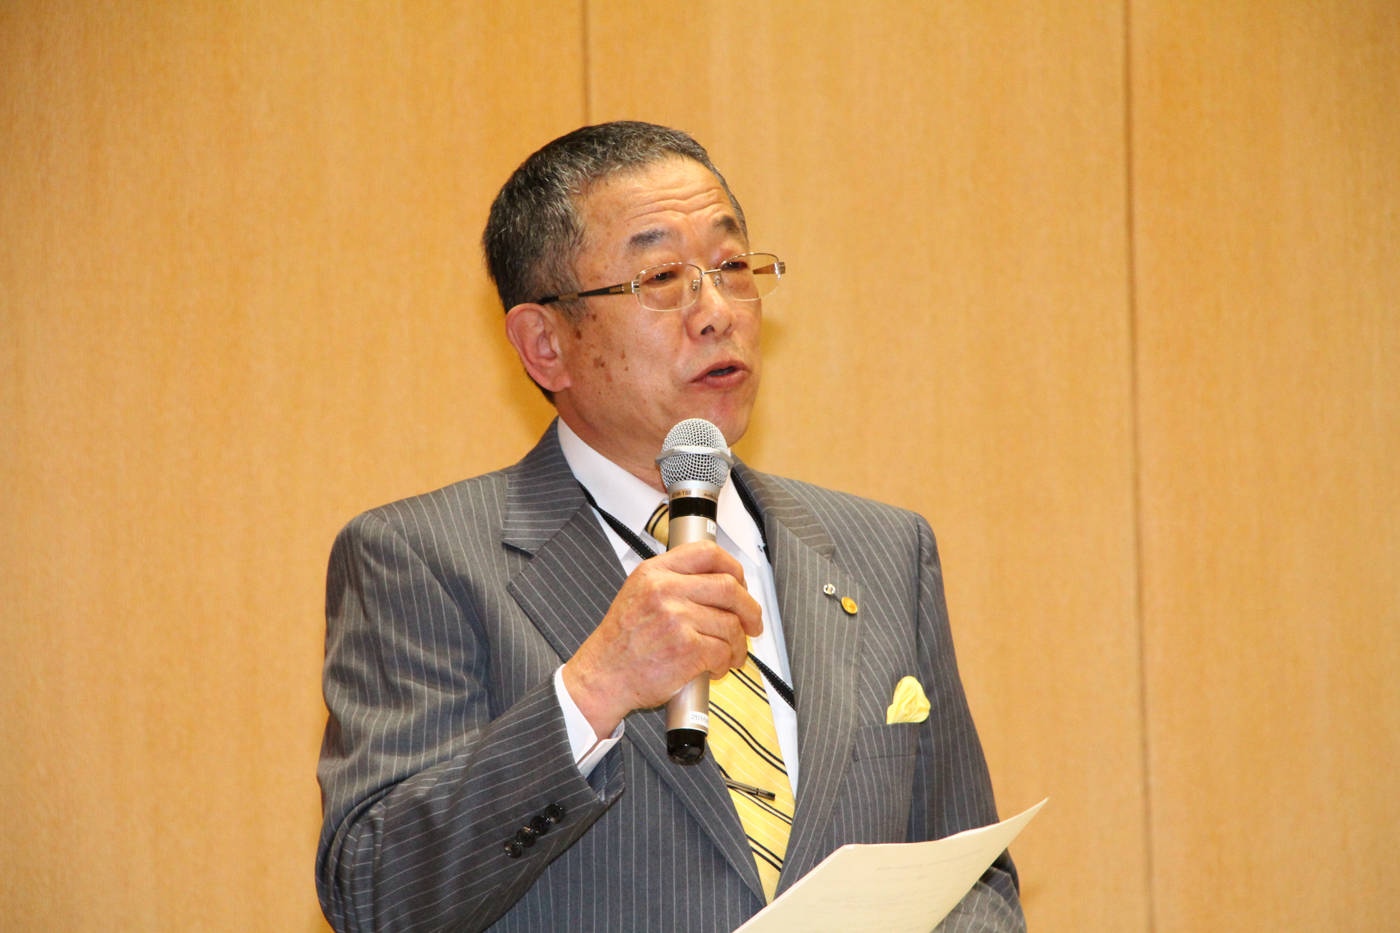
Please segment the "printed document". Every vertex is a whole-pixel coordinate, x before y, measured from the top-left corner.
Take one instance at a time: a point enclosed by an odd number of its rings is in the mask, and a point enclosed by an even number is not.
[[[999,823],[928,842],[842,846],[735,933],[848,933],[852,930],[878,930],[882,933],[928,933],[955,907],[977,880],[1047,801],[1043,800],[1022,813]]]

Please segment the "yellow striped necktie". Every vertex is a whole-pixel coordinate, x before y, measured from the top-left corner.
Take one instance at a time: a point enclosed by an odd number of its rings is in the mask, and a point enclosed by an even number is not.
[[[750,655],[741,668],[732,670],[710,686],[710,726],[708,738],[709,750],[724,777],[747,837],[767,902],[773,901],[785,855],[795,808],[794,798],[779,744],[768,695],[761,672]],[[646,531],[662,544],[666,544],[668,508],[664,501],[647,522]]]
[[[665,547],[668,543],[669,515],[669,506],[667,501],[663,500],[661,504],[656,508],[647,521],[643,529]]]
[[[729,787],[732,800],[744,827],[767,901],[773,900],[784,860],[794,812],[794,799],[779,745],[769,700],[762,676],[752,657],[747,657],[744,666],[711,683],[709,748]]]

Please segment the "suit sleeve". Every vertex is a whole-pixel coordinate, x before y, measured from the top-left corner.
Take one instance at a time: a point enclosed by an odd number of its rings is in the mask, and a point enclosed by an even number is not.
[[[617,755],[609,755],[586,780],[574,763],[563,718],[544,659],[540,681],[507,709],[493,709],[491,646],[481,619],[448,593],[404,535],[372,512],[348,524],[333,548],[328,574],[325,697],[329,715],[318,772],[322,788],[324,820],[315,877],[323,910],[336,931],[443,930],[474,931],[486,928],[514,904],[554,859],[581,836],[623,790]],[[506,841],[552,805],[563,809],[563,818],[515,859],[505,854]]]
[[[919,555],[918,634],[919,665],[932,712],[921,728],[908,839],[915,841],[941,838],[972,828],[994,824],[998,819],[988,770],[957,669],[936,542],[927,521],[918,518]],[[937,929],[943,933],[1025,933],[1016,869],[1008,852],[1004,851]]]

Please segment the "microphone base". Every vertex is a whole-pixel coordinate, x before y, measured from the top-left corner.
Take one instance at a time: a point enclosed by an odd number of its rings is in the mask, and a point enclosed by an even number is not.
[[[667,752],[671,761],[677,764],[687,766],[698,764],[704,759],[706,748],[706,732],[694,729],[675,729],[667,731]]]

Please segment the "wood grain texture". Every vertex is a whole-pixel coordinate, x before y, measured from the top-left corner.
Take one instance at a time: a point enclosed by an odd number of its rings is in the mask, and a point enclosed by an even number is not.
[[[1155,901],[1158,933],[1212,929],[1329,930],[1390,928],[1400,887],[1396,774],[1400,767],[1400,324],[1400,12],[1393,3],[1244,3],[1182,6],[1138,0],[1132,10],[1133,163],[1141,410],[1145,636]]]
[[[534,441],[550,414],[500,337],[500,316],[476,247],[490,197],[524,153],[583,120],[581,20],[577,3],[336,5],[331,4],[6,4],[0,14],[0,395],[5,442],[0,447],[0,609],[7,646],[0,656],[0,823],[0,926],[15,930],[322,929],[311,869],[320,815],[314,769],[325,713],[319,694],[325,564],[334,532],[360,509],[512,462]]]
[[[589,3],[591,118],[643,118],[690,129],[708,146],[746,208],[755,247],[776,251],[790,263],[791,276],[765,305],[765,382],[754,427],[739,449],[758,467],[916,509],[930,518],[939,537],[961,666],[1004,814],[1050,795],[1051,804],[1015,848],[1028,920],[1034,930],[1145,930],[1148,916],[1135,559],[1122,9],[1038,4],[717,2],[701,17],[640,2]],[[659,68],[637,47],[641,22],[649,35],[684,35]]]
[[[0,3],[0,567],[0,821],[0,927],[23,929],[323,929],[312,891],[324,564],[334,531],[359,510],[515,461],[551,416],[509,352],[476,244],[490,197],[524,155],[580,122],[632,116],[687,128],[708,145],[749,211],[755,245],[787,258],[793,275],[767,304],[765,385],[754,429],[739,449],[755,466],[918,509],[939,532],[961,665],[1005,814],[1049,794],[1051,805],[1015,847],[1032,930],[1382,929],[1398,897],[1400,687],[1400,15],[1390,2],[1036,4],[715,2],[698,14],[624,0],[378,4],[52,4]]]

